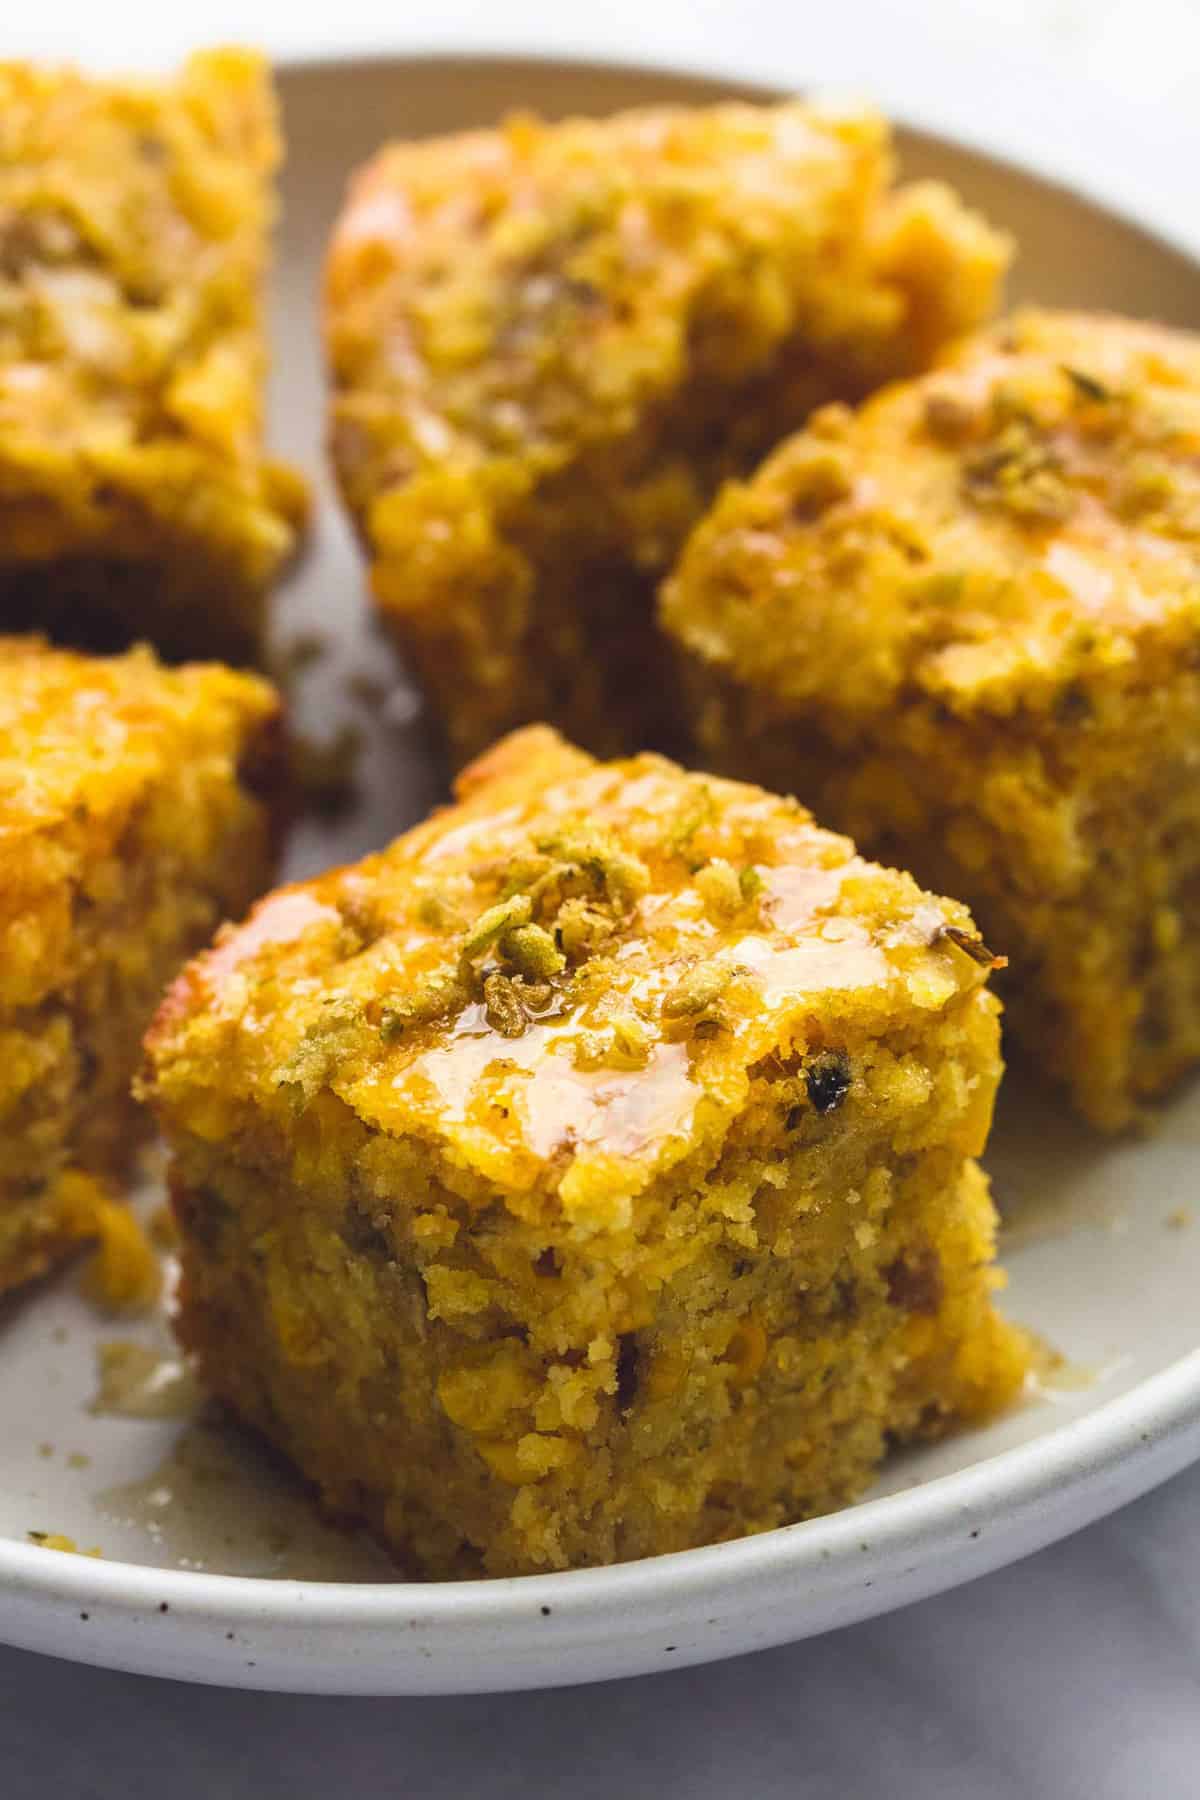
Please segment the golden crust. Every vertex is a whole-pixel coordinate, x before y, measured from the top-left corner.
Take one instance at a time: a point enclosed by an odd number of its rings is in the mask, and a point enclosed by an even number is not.
[[[1027,312],[951,351],[938,371],[881,392],[855,413],[832,409],[777,451],[748,485],[727,488],[664,590],[662,616],[667,629],[700,656],[792,705],[803,706],[842,736],[917,694],[963,715],[1051,711],[1069,685],[1114,670],[1157,641],[1170,656],[1194,641],[1200,617],[1196,539],[1200,523],[1200,341],[1178,332],[1109,317]]]
[[[714,766],[802,788],[869,849],[968,899],[989,939],[1014,960],[1009,1004],[1015,1029],[1097,1124],[1120,1125],[1200,1053],[1200,968],[1192,968],[1195,727],[1200,647],[1200,339],[1112,317],[1031,311],[954,349],[938,371],[881,392],[855,414],[833,409],[776,452],[749,484],[728,488],[694,536],[662,593],[661,621],[683,651],[699,735]]]
[[[272,798],[280,703],[267,683],[211,665],[164,670],[145,649],[107,661],[50,649],[38,639],[0,639],[0,1287],[44,1267],[55,1250],[88,1233],[104,1195],[68,1165],[119,1172],[139,1134],[128,1096],[139,1038],[167,979],[223,917],[239,912],[265,883],[272,862]]]
[[[887,128],[876,115],[795,104],[645,111],[551,125],[521,117],[500,130],[387,148],[356,179],[330,250],[326,288],[327,341],[333,378],[332,446],[344,493],[366,543],[381,609],[422,673],[460,760],[515,723],[546,716],[601,748],[626,748],[663,709],[649,591],[722,478],[747,468],[816,404],[923,366],[946,339],[986,317],[1007,259],[1007,243],[935,185],[893,188]]]
[[[454,1169],[485,1177],[521,1197],[582,1191],[611,1151],[666,1167],[694,1129],[718,1137],[743,1102],[748,1070],[817,1011],[826,1019],[847,1012],[878,1029],[981,993],[987,970],[959,948],[946,928],[973,936],[965,908],[921,893],[909,876],[862,862],[848,841],[821,830],[797,803],[682,770],[656,756],[599,766],[542,728],[515,735],[466,776],[462,800],[362,863],[271,894],[183,974],[149,1038],[156,1090],[179,1121],[192,1091],[206,1111],[226,1111],[231,1133],[250,1108],[286,1123],[298,1102],[325,1085],[371,1127],[437,1144]],[[488,970],[509,983],[519,1015],[511,1038],[485,995]],[[522,1098],[509,1109],[479,1105],[495,1057]],[[514,935],[530,924],[549,941],[544,972],[512,946]],[[512,922],[471,950],[472,935],[496,908],[509,908]],[[684,989],[708,979],[718,988],[711,1006],[688,1007]],[[704,1017],[722,1028],[694,1035],[690,1027]],[[621,1050],[626,1025],[640,1047]],[[656,1129],[628,1122],[644,1113]]]
[[[262,60],[247,52],[221,51],[192,56],[172,82],[117,82],[89,79],[71,70],[0,62],[0,619],[12,625],[48,625],[78,639],[101,633],[152,636],[172,651],[225,648],[244,657],[257,645],[263,594],[295,541],[297,479],[264,461],[262,442],[263,343],[261,305],[279,147],[271,87]]]
[[[459,801],[364,863],[273,894],[181,976],[148,1038],[144,1087],[171,1140],[184,1272],[180,1333],[215,1391],[297,1460],[335,1512],[362,1516],[425,1573],[517,1572],[642,1555],[757,1529],[843,1502],[866,1482],[889,1433],[908,1436],[992,1411],[1021,1383],[1023,1344],[990,1309],[993,1212],[978,1168],[998,1075],[996,1005],[984,987],[989,960],[961,906],[923,894],[907,876],[867,864],[793,802],[682,770],[651,755],[600,766],[540,727],[509,739],[463,776]]]

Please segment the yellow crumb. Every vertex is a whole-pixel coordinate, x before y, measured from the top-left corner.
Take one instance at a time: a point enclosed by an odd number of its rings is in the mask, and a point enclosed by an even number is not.
[[[97,1211],[96,1224],[99,1243],[83,1274],[81,1286],[87,1298],[108,1312],[135,1313],[149,1311],[158,1299],[162,1284],[162,1271],[156,1252],[136,1217],[127,1207],[112,1201],[104,1201]]]
[[[45,1549],[82,1555],[93,1558],[102,1558],[101,1548],[97,1546],[82,1550],[73,1538],[61,1533],[48,1533],[30,1529],[27,1534],[31,1542]]]

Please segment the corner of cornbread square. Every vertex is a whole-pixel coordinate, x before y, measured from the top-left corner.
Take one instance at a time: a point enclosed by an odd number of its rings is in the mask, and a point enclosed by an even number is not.
[[[261,442],[265,356],[262,307],[279,146],[271,81],[261,57],[226,49],[193,55],[174,78],[124,81],[88,77],[72,69],[0,62],[0,630],[43,630],[74,644],[114,649],[145,637],[169,654],[253,659],[259,650],[265,592],[293,544],[304,493],[299,477],[266,459]]]
[[[139,1116],[129,1095],[142,1036],[167,983],[224,918],[240,914],[271,876],[279,701],[268,683],[213,665],[164,670],[145,649],[107,660],[53,650],[37,639],[0,639],[0,1291],[39,1273],[78,1240],[92,1235],[104,1201],[92,1173],[119,1175],[138,1139]]]
[[[869,853],[913,869],[919,879],[961,896],[1012,967],[1001,985],[1012,1033],[1097,1126],[1123,1127],[1200,1056],[1200,336],[1119,317],[1030,310],[959,345],[933,373],[886,389],[855,413],[831,409],[777,451],[748,484],[728,488],[692,539],[663,595],[663,623],[682,650],[705,759],[726,772],[797,788]]]
[[[907,875],[869,865],[793,801],[686,771],[653,755],[602,766],[539,726],[505,740],[461,778],[457,802],[361,864],[276,893],[181,975],[148,1040],[145,1088],[170,1139],[184,1266],[179,1332],[213,1390],[291,1456],[335,1514],[363,1518],[412,1565],[433,1576],[526,1572],[634,1558],[756,1531],[842,1504],[861,1491],[888,1444],[990,1412],[1021,1384],[1023,1340],[993,1312],[993,1209],[978,1165],[1000,1071],[996,1003],[985,987],[990,959],[962,906],[924,894]]]

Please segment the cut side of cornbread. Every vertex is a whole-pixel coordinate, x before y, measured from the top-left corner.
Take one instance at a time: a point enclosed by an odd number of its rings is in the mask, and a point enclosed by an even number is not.
[[[552,124],[522,117],[497,130],[387,147],[356,178],[331,246],[326,282],[326,337],[332,379],[331,444],[344,495],[365,544],[381,613],[422,678],[458,763],[516,724],[546,719],[606,755],[669,737],[673,718],[653,616],[653,587],[722,480],[746,470],[822,401],[858,397],[883,380],[925,367],[942,343],[990,314],[1009,245],[938,184],[895,185],[889,129],[874,112],[794,104],[653,110]]]
[[[278,700],[266,683],[211,665],[164,671],[145,649],[108,660],[48,649],[39,639],[0,639],[0,1291],[44,1270],[63,1249],[92,1233],[106,1196],[94,1176],[121,1174],[146,1119],[129,1096],[142,1035],[167,982],[223,918],[238,915],[269,880],[272,861],[271,791],[277,781]]]
[[[144,637],[172,656],[215,655],[242,662],[259,653],[266,592],[293,544],[305,497],[299,477],[264,458],[262,288],[274,209],[272,177],[279,153],[272,88],[262,59],[245,52],[221,51],[193,56],[174,80],[117,82],[89,78],[70,70],[0,62],[0,630],[42,630],[75,645],[116,649]]]
[[[964,898],[1011,967],[1002,984],[1013,1034],[1097,1126],[1122,1127],[1200,1055],[1200,339],[1115,318],[1031,312],[962,346],[938,372],[886,391],[855,414],[830,410],[774,455],[750,483],[729,489],[692,540],[663,596],[663,624],[681,648],[703,755],[723,770],[798,789],[868,851]]]
[[[863,1490],[888,1445],[992,1413],[1021,1386],[1024,1340],[992,1310],[994,1212],[978,1165],[999,1074],[997,1008],[985,985],[991,959],[964,909],[863,860],[792,801],[685,771],[652,755],[603,766],[538,727],[509,738],[461,778],[458,802],[364,863],[273,894],[181,976],[149,1036],[143,1086],[169,1137],[184,1270],[177,1328],[212,1390],[295,1461],[333,1514],[366,1519],[411,1570],[445,1578],[610,1563],[754,1532],[843,1504]]]

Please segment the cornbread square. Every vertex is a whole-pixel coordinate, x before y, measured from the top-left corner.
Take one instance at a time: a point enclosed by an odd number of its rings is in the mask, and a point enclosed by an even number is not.
[[[274,894],[181,976],[150,1034],[145,1086],[170,1139],[184,1271],[178,1331],[213,1390],[292,1458],[334,1514],[366,1519],[410,1567],[431,1576],[517,1573],[634,1558],[756,1531],[845,1503],[865,1486],[888,1441],[931,1434],[998,1408],[1022,1381],[1024,1341],[992,1311],[993,1207],[978,1165],[1000,1071],[996,1003],[985,988],[989,960],[964,909],[860,858],[792,801],[685,771],[652,755],[600,766],[542,727],[510,737],[461,778],[458,802],[362,864]]]
[[[940,371],[882,393],[857,414],[831,410],[775,455],[748,485],[729,489],[694,537],[664,593],[662,619],[685,655],[703,753],[724,770],[794,785],[870,851],[965,899],[1012,966],[1003,989],[1013,1034],[1098,1127],[1120,1128],[1200,1056],[1200,338],[1115,318],[1031,311],[955,351]]]
[[[265,682],[211,665],[163,670],[145,648],[108,661],[55,650],[34,639],[0,639],[0,1291],[33,1275],[97,1226],[104,1202],[101,1188],[88,1172],[119,1175],[139,1134],[141,1119],[129,1095],[142,1035],[169,978],[226,916],[240,913],[271,878],[271,808],[278,702]]]
[[[263,457],[261,416],[265,358],[261,310],[278,145],[273,94],[263,62],[245,51],[193,55],[173,81],[116,83],[61,69],[0,62],[0,630],[46,630],[76,645],[112,649],[146,637],[166,653],[252,660],[259,649],[266,591],[293,545],[304,493],[298,476]]]
[[[990,314],[1009,245],[937,184],[895,187],[889,129],[875,113],[797,104],[664,109],[553,124],[518,117],[501,129],[385,148],[356,179],[329,252],[326,301],[333,453],[345,498],[365,544],[381,612],[424,682],[458,763],[516,724],[547,719],[601,754],[670,739],[673,721],[653,614],[653,588],[723,478],[748,469],[820,401],[858,396],[885,379],[924,367],[941,343]]]

